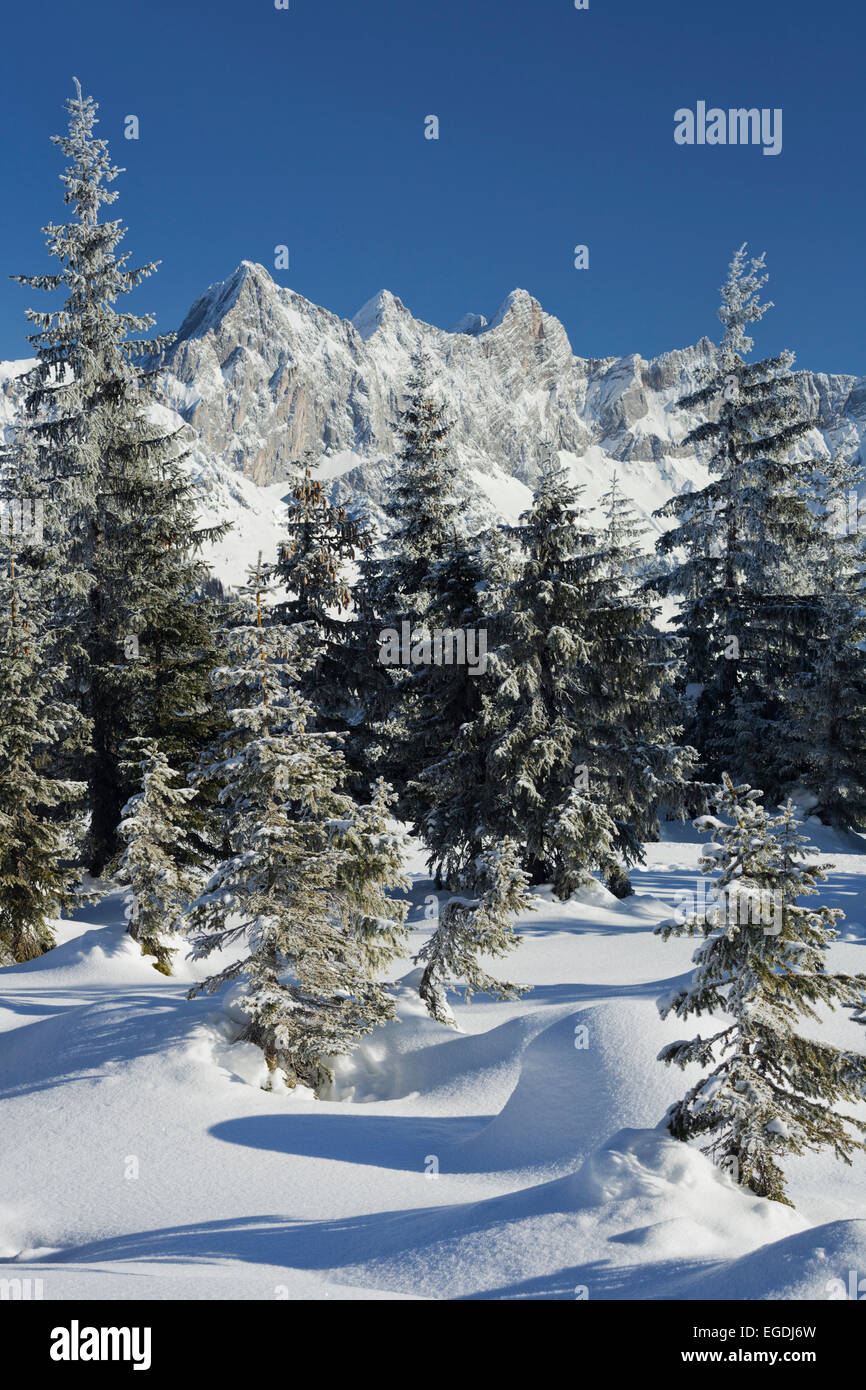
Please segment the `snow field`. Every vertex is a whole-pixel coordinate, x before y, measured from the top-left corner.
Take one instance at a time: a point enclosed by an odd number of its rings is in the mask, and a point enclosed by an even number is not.
[[[697,1150],[674,1141],[657,1126],[692,1079],[655,1061],[661,1046],[696,1029],[680,1021],[661,1022],[654,1001],[688,972],[695,942],[655,938],[653,925],[670,914],[675,892],[695,888],[701,840],[691,828],[671,824],[632,877],[638,895],[620,903],[598,884],[563,905],[541,890],[505,973],[535,988],[517,1002],[451,996],[461,1033],[431,1022],[416,995],[418,971],[406,960],[394,973],[401,1020],[368,1037],[353,1057],[339,1061],[333,1099],[316,1101],[308,1091],[265,1093],[262,1055],[250,1045],[234,1044],[231,997],[184,998],[205,967],[180,958],[172,979],[157,974],[124,934],[120,893],[59,927],[59,947],[38,960],[0,972],[0,1064],[5,1116],[0,1138],[5,1197],[0,1213],[0,1277],[40,1277],[46,1299],[187,1298],[797,1299],[839,1297],[838,1282],[866,1276],[866,1157],[847,1168],[825,1154],[799,1159],[789,1168],[796,1211],[745,1194]],[[829,961],[837,969],[862,970],[866,932],[858,917],[866,870],[862,842],[808,826],[836,866],[822,900],[850,913]],[[415,876],[412,950],[425,938],[424,901],[433,889],[419,872]],[[837,1012],[825,1024],[830,1040],[862,1048],[862,1031]]]

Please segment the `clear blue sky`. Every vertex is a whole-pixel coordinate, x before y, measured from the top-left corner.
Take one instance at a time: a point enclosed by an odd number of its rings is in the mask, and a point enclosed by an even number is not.
[[[866,11],[861,0],[590,0],[589,11],[576,11],[572,0],[295,0],[282,12],[269,0],[13,2],[4,9],[1,71],[3,207],[0,247],[0,358],[26,356],[24,309],[35,296],[5,279],[7,273],[49,269],[39,228],[62,215],[59,156],[48,137],[63,128],[73,72],[100,104],[100,131],[124,167],[117,210],[131,228],[127,244],[137,258],[164,262],[130,307],[155,310],[162,332],[177,327],[194,296],[246,258],[264,262],[279,281],[348,318],[379,288],[389,287],[420,317],[446,328],[468,310],[491,315],[511,288],[525,287],[562,320],[579,355],[653,353],[718,334],[717,291],[732,251],[742,240],[767,253],[775,308],[762,326],[759,349],[794,348],[800,365],[828,371],[866,373],[864,242],[866,223]],[[700,100],[711,106],[782,107],[784,143],[778,158],[751,147],[677,147],[673,112]],[[274,246],[290,247],[291,269],[273,272]],[[590,247],[590,270],[573,269],[573,246]],[[140,141],[123,139],[123,118],[140,117]],[[424,117],[440,118],[440,141],[424,140]]]

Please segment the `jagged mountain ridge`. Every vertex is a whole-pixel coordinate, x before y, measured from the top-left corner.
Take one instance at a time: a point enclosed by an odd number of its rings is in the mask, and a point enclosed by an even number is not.
[[[257,548],[270,554],[280,530],[281,502],[293,462],[311,452],[338,498],[380,520],[385,483],[400,444],[395,428],[412,351],[422,346],[433,361],[437,387],[453,421],[453,446],[470,524],[515,515],[525,506],[542,463],[556,449],[593,504],[606,489],[614,470],[652,530],[651,512],[673,493],[706,480],[702,459],[680,445],[692,422],[674,403],[695,384],[697,368],[714,352],[709,340],[647,360],[638,355],[599,359],[576,356],[563,326],[524,290],[513,291],[490,320],[470,312],[448,332],[417,320],[397,297],[385,290],[366,303],[350,323],[276,283],[262,266],[245,260],[228,279],[210,287],[194,301],[162,363],[164,404],[194,431],[191,456],[208,516],[231,516],[236,530],[214,559],[227,578],[236,579]],[[804,407],[824,424],[799,447],[814,450],[846,440],[859,446],[866,429],[866,377],[798,373]],[[17,377],[25,363],[0,368],[0,424],[10,424],[17,410]]]

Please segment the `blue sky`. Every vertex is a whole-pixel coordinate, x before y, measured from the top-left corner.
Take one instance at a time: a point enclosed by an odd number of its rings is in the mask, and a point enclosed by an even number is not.
[[[800,366],[863,374],[866,93],[863,75],[866,14],[861,0],[725,0],[595,0],[582,12],[569,0],[294,0],[279,12],[271,0],[147,0],[144,5],[48,2],[5,7],[0,73],[4,217],[0,237],[0,358],[27,356],[24,310],[35,298],[4,276],[50,268],[39,228],[63,217],[58,156],[48,137],[61,129],[73,72],[100,104],[100,131],[124,167],[117,210],[131,228],[126,244],[138,259],[162,259],[161,272],[136,295],[135,309],[156,311],[162,332],[177,327],[195,295],[247,258],[263,262],[279,281],[348,318],[378,289],[388,287],[419,317],[448,328],[467,310],[491,315],[512,288],[525,287],[566,324],[575,352],[587,356],[659,351],[718,334],[717,291],[732,251],[742,240],[767,253],[775,308],[760,330],[759,350],[795,349]],[[758,147],[677,147],[673,112],[701,101],[721,107],[783,108],[783,150],[777,158]],[[573,269],[574,245],[589,245],[590,270]],[[274,271],[274,246],[290,247],[290,270]],[[433,113],[441,120],[439,141],[424,139],[424,120]],[[140,117],[140,140],[122,138],[128,114]]]

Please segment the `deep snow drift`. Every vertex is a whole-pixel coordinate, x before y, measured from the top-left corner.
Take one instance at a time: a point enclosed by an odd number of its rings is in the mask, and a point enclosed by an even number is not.
[[[418,976],[409,959],[395,984],[402,1017],[338,1065],[334,1098],[317,1102],[308,1091],[265,1093],[261,1054],[249,1045],[231,1045],[232,1022],[220,997],[184,998],[201,967],[179,958],[173,980],[156,973],[124,934],[119,893],[59,926],[59,947],[36,962],[0,971],[0,1084],[2,1088],[0,1278],[41,1278],[44,1298],[245,1298],[836,1299],[866,1273],[866,1156],[849,1168],[822,1154],[789,1165],[795,1211],[745,1194],[697,1150],[669,1139],[657,1124],[691,1079],[655,1061],[662,1044],[693,1030],[681,1021],[660,1022],[654,1000],[689,970],[694,941],[656,939],[652,927],[669,914],[675,892],[695,889],[700,836],[673,824],[633,877],[638,896],[620,903],[598,885],[565,905],[540,892],[536,912],[521,921],[523,943],[502,972],[535,988],[518,1002],[452,999],[462,1033],[427,1020],[413,988]],[[859,837],[840,838],[810,823],[819,850],[837,865],[822,900],[849,913],[830,955],[831,968],[864,970],[866,854]],[[432,890],[418,857],[412,950],[422,942]],[[844,1014],[832,1014],[825,1025],[829,1039],[863,1049],[866,1037]]]

